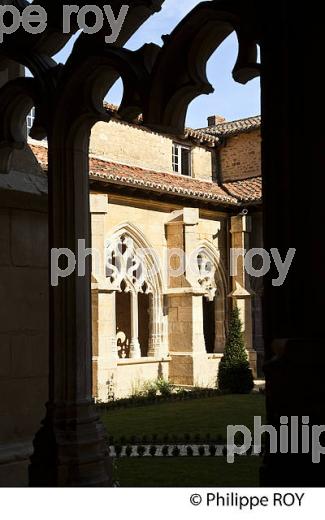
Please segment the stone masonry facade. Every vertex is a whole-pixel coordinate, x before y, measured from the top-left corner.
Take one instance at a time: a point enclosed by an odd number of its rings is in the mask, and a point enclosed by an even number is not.
[[[229,311],[235,303],[240,307],[246,346],[255,376],[259,375],[262,362],[261,296],[262,286],[252,283],[240,268],[236,277],[229,276],[229,247],[261,246],[260,128],[238,128],[237,134],[224,136],[213,125],[201,130],[187,129],[184,137],[158,134],[143,127],[140,120],[131,124],[121,121],[113,110],[111,123],[99,123],[94,127],[91,138],[90,177],[90,200],[93,247],[99,252],[99,267],[92,279],[93,351],[93,394],[98,401],[127,396],[141,389],[146,382],[162,377],[176,385],[214,387],[225,344]],[[0,177],[1,220],[0,239],[1,301],[5,301],[0,310],[0,386],[2,394],[8,396],[0,413],[1,420],[0,459],[7,460],[5,481],[10,484],[10,467],[16,480],[17,471],[25,475],[32,438],[44,413],[43,404],[47,399],[48,351],[47,289],[48,273],[47,240],[47,142],[30,141],[25,150],[16,151],[10,173]],[[104,266],[118,243],[122,243],[122,253],[136,262],[142,249],[150,251],[143,263],[141,285],[129,276],[114,277]],[[189,162],[189,176],[174,172],[173,151],[176,144]],[[181,274],[171,277],[169,268],[178,269],[177,258],[171,254],[175,249],[183,251],[186,259]],[[242,215],[242,208],[248,208],[248,215]]]

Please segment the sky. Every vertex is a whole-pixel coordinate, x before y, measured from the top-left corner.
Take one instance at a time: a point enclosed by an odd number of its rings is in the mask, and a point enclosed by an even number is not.
[[[222,115],[228,120],[233,120],[260,114],[260,81],[257,77],[246,85],[237,84],[232,78],[232,70],[237,59],[238,45],[236,34],[232,33],[209,60],[207,70],[208,79],[215,89],[213,94],[200,96],[191,103],[188,110],[186,125],[193,128],[199,128],[207,125],[207,117],[211,115]],[[136,33],[127,43],[126,48],[133,50],[140,48],[143,44],[152,42],[162,46],[161,35],[170,33],[186,14],[199,3],[199,0],[165,0],[161,11],[152,16]],[[117,104],[121,101],[123,89],[122,82],[118,81],[109,93],[107,100],[112,103]],[[64,63],[72,48],[75,38],[54,58],[58,61]]]

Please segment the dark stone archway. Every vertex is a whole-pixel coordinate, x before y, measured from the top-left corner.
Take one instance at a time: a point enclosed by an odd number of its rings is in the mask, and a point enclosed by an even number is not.
[[[90,129],[95,122],[108,117],[102,109],[103,96],[119,75],[124,81],[124,95],[119,113],[130,120],[142,112],[146,126],[172,133],[183,133],[187,105],[199,94],[212,92],[204,70],[208,58],[232,30],[236,30],[239,42],[239,55],[234,70],[234,79],[245,83],[261,71],[262,87],[262,113],[264,208],[264,243],[266,248],[277,247],[284,257],[289,246],[297,248],[297,258],[286,282],[280,289],[272,285],[273,273],[266,277],[264,301],[264,324],[267,365],[267,406],[269,422],[279,428],[280,415],[310,416],[310,424],[325,424],[323,372],[324,357],[322,319],[318,319],[322,305],[324,249],[319,247],[322,228],[323,192],[306,180],[308,174],[317,176],[324,168],[324,129],[319,123],[323,97],[322,83],[310,73],[318,69],[323,30],[316,2],[309,2],[308,9],[293,8],[290,1],[216,0],[200,3],[165,40],[163,48],[151,44],[134,53],[121,47],[143,21],[162,5],[162,0],[135,0],[115,46],[104,44],[107,27],[97,34],[80,36],[66,65],[58,66],[51,58],[72,36],[62,34],[62,2],[37,1],[49,11],[48,29],[41,35],[28,35],[22,30],[5,37],[0,47],[0,69],[6,68],[9,60],[29,68],[35,77],[10,81],[0,90],[0,114],[1,170],[5,173],[13,149],[25,146],[24,120],[32,105],[36,106],[36,119],[32,133],[35,138],[47,135],[49,146],[49,225],[50,247],[76,249],[78,238],[86,239],[86,247],[90,246],[88,186],[88,148]],[[85,277],[71,276],[50,291],[50,360],[49,401],[43,426],[36,436],[30,475],[31,485],[65,486],[109,485],[110,480],[104,431],[93,407],[91,395],[91,351],[90,266],[88,261]],[[266,455],[261,482],[267,485],[319,485],[324,483],[324,464],[311,464],[311,455]],[[262,67],[257,64],[257,43],[261,48]],[[116,0],[110,4],[117,10],[123,2]],[[17,0],[15,4],[21,9],[28,2]],[[313,29],[307,40],[305,33],[307,28]],[[302,173],[303,182],[297,180],[297,172]],[[311,195],[306,197],[306,186],[310,187]]]

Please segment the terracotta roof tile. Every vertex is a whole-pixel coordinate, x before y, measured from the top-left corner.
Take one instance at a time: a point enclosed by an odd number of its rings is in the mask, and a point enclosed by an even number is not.
[[[138,168],[91,158],[90,161],[90,178],[94,180],[99,180],[121,184],[127,184],[151,190],[170,193],[188,197],[223,203],[229,205],[237,204],[237,200],[226,192],[217,184],[187,177]]]
[[[35,144],[31,144],[34,142],[30,140],[29,141],[29,145],[33,153],[37,159],[42,168],[46,170],[47,169],[48,161],[48,150],[46,146],[41,146],[43,145],[38,144],[34,141]]]
[[[253,178],[225,183],[224,182],[223,187],[229,194],[237,199],[241,202],[261,202],[262,198],[262,177],[255,177]]]
[[[164,173],[121,164],[90,157],[90,180],[106,183],[132,186],[149,190],[168,193],[178,195],[183,197],[187,197],[230,205],[237,205],[243,202],[260,202],[262,195],[262,182],[260,177],[239,181],[225,183],[221,186],[215,183],[168,173]],[[47,170],[47,150],[46,146],[30,144],[31,149],[43,168]]]
[[[251,117],[234,121],[226,122],[200,129],[201,132],[212,135],[220,137],[225,137],[233,135],[236,135],[240,133],[247,132],[261,128],[261,116]]]
[[[136,187],[141,187],[150,190],[169,193],[177,195],[222,203],[228,205],[236,205],[237,201],[234,197],[230,195],[218,185],[214,183],[172,174],[168,173],[163,173],[111,162],[90,157],[90,179],[94,181],[100,181],[105,183],[129,185]],[[39,146],[31,144],[31,148],[34,154],[44,168],[47,168],[47,148],[43,146]]]

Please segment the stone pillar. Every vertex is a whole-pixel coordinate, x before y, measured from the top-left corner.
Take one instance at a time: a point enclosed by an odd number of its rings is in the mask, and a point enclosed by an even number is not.
[[[243,253],[249,249],[249,234],[251,230],[251,222],[250,217],[244,216],[235,216],[231,218],[231,246],[233,250],[233,263],[234,275],[232,278],[233,289],[230,295],[233,300],[233,304],[238,306],[241,320],[243,324],[243,334],[246,348],[248,353],[250,364],[255,376],[257,375],[256,358],[256,353],[253,347],[252,326],[252,293],[250,289],[249,275],[246,273]],[[234,252],[235,249],[239,252]]]
[[[161,306],[161,296],[156,293],[151,295],[150,296],[150,321],[148,353],[148,357],[153,357],[157,358],[162,357],[164,353],[161,351],[162,345],[163,321],[162,311]]]
[[[78,264],[71,275],[60,280],[58,286],[50,286],[50,324],[49,345],[50,355],[49,398],[46,415],[39,430],[34,439],[34,449],[29,470],[29,481],[31,486],[67,487],[84,486],[108,486],[111,482],[111,467],[106,440],[106,431],[94,406],[92,394],[92,331],[91,308],[91,258],[89,254],[82,265]],[[48,135],[49,152],[48,171],[49,195],[49,248],[67,248],[77,256],[80,240],[87,249],[91,247],[89,193],[89,170],[87,128],[72,137],[70,132],[77,126],[66,119],[67,106],[62,102],[61,108],[56,111],[56,129]],[[71,106],[71,101],[67,100],[67,105]]]
[[[220,353],[224,352],[225,343],[226,341],[225,318],[225,296],[224,291],[220,292],[217,287],[217,291],[214,302],[215,302],[215,342],[214,353]]]
[[[97,364],[97,399],[106,403],[114,390],[110,387],[115,384],[118,354],[117,351],[116,326],[116,292],[98,290],[98,331]]]
[[[204,334],[203,317],[203,294],[198,294],[196,295],[192,295],[192,311],[191,315],[192,323],[192,334],[193,352],[197,354],[199,353],[206,354],[206,350]]]
[[[169,309],[168,313],[169,323],[169,348],[172,359],[170,366],[170,378],[173,383],[185,385],[205,385],[208,358],[205,346],[203,319],[203,299],[205,292],[198,282],[198,273],[188,261],[189,255],[184,263],[185,274],[169,280]],[[197,249],[199,242],[198,230],[199,212],[198,208],[183,208],[183,210],[173,212],[173,217],[167,224],[167,241],[169,249],[178,248],[188,255]],[[191,259],[196,263],[196,258]]]
[[[138,303],[138,294],[135,292],[131,292],[131,329],[130,352],[130,358],[137,359],[141,358],[141,350],[139,341],[138,337],[139,333],[139,326]]]
[[[278,6],[270,2],[263,3],[263,21],[261,47],[262,75],[262,156],[264,219],[264,245],[266,249],[277,248],[284,259],[289,248],[296,248],[296,253],[284,284],[278,287],[271,282],[279,276],[273,262],[270,274],[265,276],[263,305],[264,319],[264,337],[267,362],[265,367],[268,423],[280,430],[280,416],[299,416],[301,426],[301,416],[309,417],[309,426],[325,424],[324,389],[324,279],[325,251],[321,244],[324,239],[324,191],[319,188],[325,167],[325,141],[322,123],[324,119],[323,82],[321,78],[321,71],[323,40],[323,19],[316,1],[309,2],[305,9],[292,9],[292,2],[284,0]],[[278,454],[266,454],[261,476],[261,484],[275,486],[323,486],[325,481],[325,457],[321,456],[320,464],[312,464],[311,452],[304,455],[299,447],[298,453]]]

